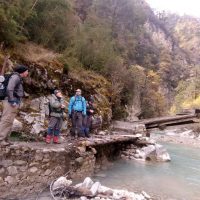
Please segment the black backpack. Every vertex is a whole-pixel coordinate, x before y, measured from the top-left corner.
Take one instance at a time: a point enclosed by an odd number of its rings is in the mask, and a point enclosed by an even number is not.
[[[3,77],[1,74],[0,79],[0,100],[4,100],[7,95],[7,92],[6,92],[10,77],[14,74],[12,73],[10,74],[5,74]]]

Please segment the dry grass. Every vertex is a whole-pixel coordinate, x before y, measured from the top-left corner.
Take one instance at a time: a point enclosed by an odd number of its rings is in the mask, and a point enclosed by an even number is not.
[[[59,54],[58,54],[54,52],[44,48],[41,46],[31,43],[27,43],[25,44],[21,44],[19,45],[15,48],[14,53],[15,54],[24,60],[30,62],[36,63],[40,65],[44,65],[55,60],[55,59],[59,57]]]

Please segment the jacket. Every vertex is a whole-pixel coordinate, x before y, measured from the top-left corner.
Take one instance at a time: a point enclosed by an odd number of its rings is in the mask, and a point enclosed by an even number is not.
[[[64,109],[60,107],[62,106],[60,105],[64,105],[64,100],[61,98],[57,98],[56,95],[52,94],[49,98],[49,105],[50,115],[51,117],[55,117],[59,118],[63,117],[64,113]]]
[[[8,83],[6,92],[9,104],[10,103],[15,103],[19,104],[21,100],[22,97],[24,96],[23,81],[19,73],[15,72],[9,79],[9,82]]]
[[[70,98],[69,106],[68,107],[68,111],[69,115],[71,115],[73,110],[74,111],[82,112],[83,115],[86,115],[86,101],[84,97],[80,96],[74,96]]]
[[[86,112],[87,116],[89,116],[93,115],[94,109],[93,105],[88,103],[87,101],[86,108]],[[93,112],[91,112],[92,109]]]

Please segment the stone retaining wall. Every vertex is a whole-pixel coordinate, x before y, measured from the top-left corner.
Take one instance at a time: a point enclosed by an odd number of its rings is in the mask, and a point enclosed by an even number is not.
[[[73,149],[69,150],[65,148],[56,147],[52,148],[37,148],[37,146],[33,147],[14,145],[8,148],[0,148],[0,199],[4,199],[8,200],[8,198],[25,196],[31,193],[40,191],[46,187],[49,184],[56,178],[66,173],[71,169],[71,174],[73,178],[81,177],[85,174],[91,174],[93,171],[95,163],[95,155],[91,152],[87,152],[83,155],[76,153]]]
[[[9,147],[0,147],[0,199],[5,199],[7,200],[15,198],[15,199],[19,198],[24,197],[33,193],[39,192],[44,189],[55,179],[65,174],[70,171],[69,175],[72,179],[83,178],[86,176],[91,176],[95,169],[95,165],[99,169],[101,165],[106,165],[101,161],[108,159],[108,160],[113,159],[112,154],[118,155],[117,151],[120,151],[121,147],[121,144],[117,145],[115,144],[107,145],[106,147],[103,145],[97,147],[97,151],[95,148],[81,146],[77,147],[71,147],[67,144],[65,144],[67,147],[63,145],[47,145],[40,143],[17,143]]]

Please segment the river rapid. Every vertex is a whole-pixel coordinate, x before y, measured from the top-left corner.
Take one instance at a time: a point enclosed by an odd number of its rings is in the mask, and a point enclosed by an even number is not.
[[[162,143],[167,149],[171,157],[172,161],[165,163],[140,162],[134,161],[123,161],[121,160],[114,163],[113,166],[106,170],[102,171],[96,175],[96,180],[99,180],[102,184],[113,188],[126,189],[131,191],[135,191],[139,192],[144,191],[148,193],[152,198],[160,200],[200,200],[200,148],[197,148],[186,145],[180,144],[176,144]]]

